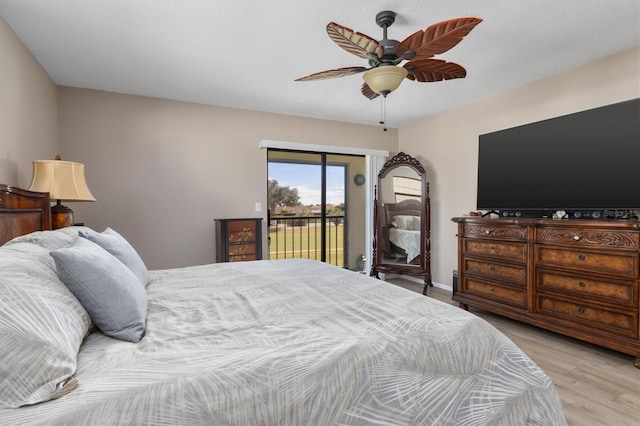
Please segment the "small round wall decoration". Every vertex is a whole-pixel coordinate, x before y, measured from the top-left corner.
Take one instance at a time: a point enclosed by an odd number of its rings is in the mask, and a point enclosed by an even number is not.
[[[360,186],[364,184],[366,180],[364,175],[362,174],[356,174],[354,177],[354,183],[358,186]]]

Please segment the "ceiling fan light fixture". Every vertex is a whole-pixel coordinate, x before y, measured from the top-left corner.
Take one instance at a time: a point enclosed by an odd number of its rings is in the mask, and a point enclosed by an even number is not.
[[[408,72],[404,67],[389,65],[382,65],[367,71],[363,74],[363,78],[367,85],[375,92],[384,96],[397,89],[405,77],[407,76]]]

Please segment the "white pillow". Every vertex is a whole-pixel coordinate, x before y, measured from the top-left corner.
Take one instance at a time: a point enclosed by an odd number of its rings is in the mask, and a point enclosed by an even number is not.
[[[413,229],[419,231],[421,228],[421,220],[420,216],[412,216],[413,218]]]
[[[91,325],[89,316],[80,303],[58,278],[54,262],[46,248],[36,244],[24,242],[16,242],[0,248],[0,378],[0,408],[15,408],[60,397],[72,391],[78,382],[74,377],[77,366],[77,357],[80,346]]]
[[[91,231],[91,228],[80,226],[70,226],[55,230],[37,231],[17,237],[7,242],[4,246],[8,246],[20,243],[29,243],[41,246],[50,250],[54,250],[60,248],[70,246],[77,238],[78,234],[82,231]]]
[[[395,225],[398,229],[407,230],[413,230],[414,228],[414,223],[413,216],[405,215],[395,215],[394,220]]]

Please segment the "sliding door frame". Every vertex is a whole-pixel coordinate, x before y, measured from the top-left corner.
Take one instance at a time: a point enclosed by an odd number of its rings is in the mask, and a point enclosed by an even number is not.
[[[389,151],[370,149],[301,143],[271,140],[261,140],[258,147],[265,150],[271,148],[276,149],[316,153],[359,155],[365,157],[366,175],[366,192],[365,225],[367,230],[365,241],[367,252],[365,264],[365,269],[370,272],[372,261],[373,225],[373,215],[374,189],[377,182],[377,175],[386,161],[389,155]]]

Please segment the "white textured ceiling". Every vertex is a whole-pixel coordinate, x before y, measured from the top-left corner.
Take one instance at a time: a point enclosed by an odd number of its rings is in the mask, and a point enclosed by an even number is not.
[[[381,109],[380,98],[370,101],[360,94],[361,74],[323,81],[293,82],[296,78],[327,69],[351,66],[367,66],[366,61],[344,51],[331,41],[325,31],[326,23],[333,21],[377,39],[382,39],[382,29],[375,24],[375,15],[382,10],[394,10],[398,15],[387,36],[399,40],[438,21],[465,16],[477,16],[484,20],[457,46],[436,58],[455,62],[467,68],[467,78],[433,83],[419,83],[407,80],[386,99],[388,127],[402,127],[426,117],[518,86],[640,44],[640,0],[312,0],[0,0],[0,14],[47,71],[56,84],[231,107],[374,125],[378,123]]]

